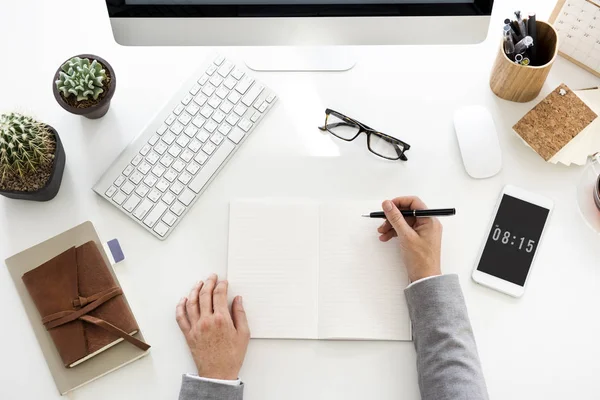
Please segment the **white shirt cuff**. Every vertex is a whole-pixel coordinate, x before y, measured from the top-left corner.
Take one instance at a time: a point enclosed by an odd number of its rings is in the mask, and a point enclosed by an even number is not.
[[[209,378],[199,377],[198,375],[192,374],[186,374],[186,376],[190,378],[209,382],[223,384],[233,386],[239,386],[241,383],[240,379],[234,380],[225,380]]]
[[[433,275],[435,276],[431,276],[420,279],[409,284],[406,288],[407,289],[414,285],[427,280],[435,278],[442,276],[443,275]]]

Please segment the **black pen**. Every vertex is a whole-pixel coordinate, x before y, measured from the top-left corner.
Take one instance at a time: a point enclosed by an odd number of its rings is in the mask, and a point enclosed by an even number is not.
[[[530,13],[528,18],[527,27],[528,31],[528,35],[532,37],[533,41],[533,46],[529,49],[529,53],[532,65],[537,65],[537,35],[536,14],[534,13]]]
[[[430,217],[447,216],[451,216],[456,214],[456,208],[450,208],[448,209],[439,209],[417,210],[401,210],[402,215],[405,217]],[[381,212],[372,212],[368,214],[363,214],[362,217],[375,218],[386,218],[385,213],[380,211]]]

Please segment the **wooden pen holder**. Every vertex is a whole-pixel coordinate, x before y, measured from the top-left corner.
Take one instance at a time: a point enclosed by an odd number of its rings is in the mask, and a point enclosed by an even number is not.
[[[541,21],[536,21],[537,33],[537,40],[535,44],[537,55],[537,66],[515,64],[505,53],[502,41],[490,78],[490,86],[492,90],[497,96],[506,100],[517,102],[527,102],[532,100],[537,97],[541,90],[555,60],[558,53],[558,35],[553,26],[548,23]]]

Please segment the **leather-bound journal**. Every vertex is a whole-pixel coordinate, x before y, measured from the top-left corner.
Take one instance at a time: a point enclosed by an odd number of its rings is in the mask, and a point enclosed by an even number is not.
[[[150,349],[149,345],[133,336],[139,331],[138,325],[126,302],[123,291],[114,278],[99,251],[94,241],[90,241],[78,247],[72,247],[50,260],[23,275],[22,279],[40,315],[41,321],[51,337],[65,367],[72,368],[93,357],[124,340],[144,351]]]

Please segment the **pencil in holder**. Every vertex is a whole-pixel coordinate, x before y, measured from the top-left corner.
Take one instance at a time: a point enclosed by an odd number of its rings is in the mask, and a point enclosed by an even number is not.
[[[490,80],[490,86],[492,90],[497,96],[506,100],[517,102],[527,102],[536,98],[540,92],[556,58],[558,53],[558,35],[555,29],[548,23],[541,21],[536,21],[537,32],[536,51],[536,65],[525,65],[517,64],[505,54],[503,43],[501,43],[491,75]]]

